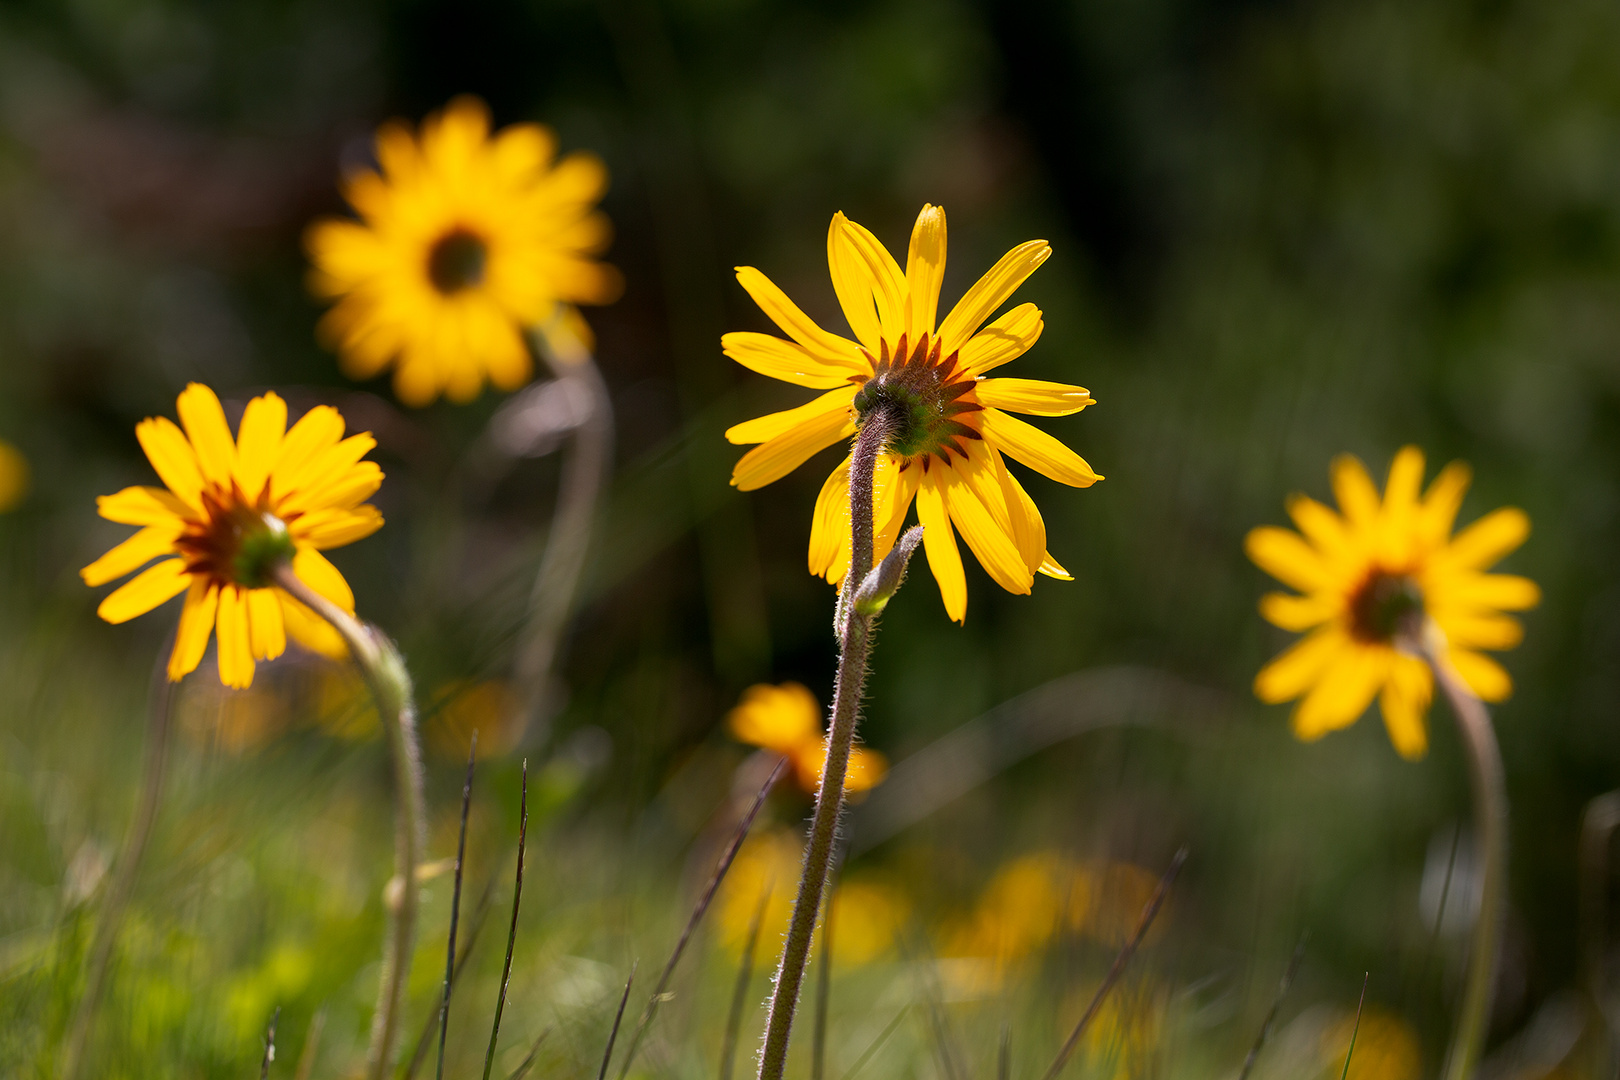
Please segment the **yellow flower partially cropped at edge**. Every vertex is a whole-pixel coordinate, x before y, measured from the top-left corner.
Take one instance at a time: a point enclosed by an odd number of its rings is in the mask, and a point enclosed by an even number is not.
[[[814,695],[800,683],[788,682],[777,686],[758,684],[745,691],[740,703],[727,715],[728,728],[739,741],[777,753],[789,759],[802,789],[813,794],[819,787],[826,762],[826,741],[821,725],[821,709]],[[887,771],[887,759],[879,752],[857,746],[852,749],[844,786],[846,793],[865,792],[882,781]]]
[[[386,123],[375,137],[379,171],[364,170],[347,177],[342,192],[361,220],[324,219],[311,225],[305,242],[314,263],[310,286],[317,295],[337,302],[320,323],[320,332],[339,352],[346,375],[368,380],[393,364],[395,393],[406,405],[425,406],[442,394],[461,403],[477,397],[487,379],[501,390],[514,391],[532,378],[532,359],[522,332],[558,317],[587,345],[590,332],[572,305],[610,303],[623,289],[618,270],[595,260],[612,239],[610,221],[594,207],[607,188],[607,169],[596,155],[577,151],[555,163],[556,135],[532,122],[510,126],[491,136],[488,109],[476,98],[464,95],[425,120],[416,136],[401,122]]]
[[[1297,493],[1286,506],[1300,533],[1268,525],[1251,530],[1245,551],[1258,566],[1304,595],[1270,592],[1260,601],[1262,615],[1281,629],[1310,633],[1267,665],[1255,679],[1255,693],[1268,704],[1300,699],[1291,716],[1295,734],[1307,742],[1354,723],[1377,696],[1391,741],[1403,758],[1420,759],[1427,750],[1426,714],[1433,692],[1433,673],[1421,658],[1396,648],[1400,621],[1419,611],[1443,639],[1444,659],[1473,692],[1486,701],[1503,701],[1513,688],[1507,672],[1479,650],[1511,649],[1523,638],[1520,622],[1501,612],[1531,608],[1540,601],[1539,586],[1525,577],[1484,572],[1526,540],[1531,525],[1525,512],[1513,507],[1497,509],[1453,536],[1452,529],[1472,473],[1461,461],[1446,466],[1423,493],[1424,456],[1410,445],[1395,455],[1382,500],[1361,461],[1347,454],[1333,461],[1332,482],[1340,513]]]
[[[286,402],[272,392],[249,401],[234,439],[217,395],[207,387],[193,382],[177,398],[180,427],[166,418],[149,418],[137,425],[136,435],[164,487],[135,486],[97,500],[102,518],[143,528],[80,572],[93,588],[152,564],[102,600],[97,614],[115,624],[148,612],[183,592],[186,596],[167,671],[174,682],[197,668],[217,628],[219,677],[226,686],[250,687],[257,662],[282,655],[288,635],[303,646],[337,657],[346,653],[335,629],[272,582],[276,569],[284,560],[310,589],[352,614],[355,600],[344,577],[320,552],[369,536],[384,524],[377,507],[365,503],[384,479],[377,463],[359,460],[377,444],[369,433],[344,438],[345,424],[337,409],[317,405],[288,430]]]
[[[734,426],[725,435],[733,444],[760,444],[737,463],[731,482],[745,492],[782,478],[821,450],[854,435],[861,412],[881,404],[907,409],[908,419],[877,467],[873,502],[875,559],[881,560],[893,546],[915,499],[926,552],[950,619],[963,621],[967,604],[966,580],[952,525],[994,580],[1011,593],[1029,594],[1036,573],[1071,581],[1071,575],[1047,552],[1045,525],[1032,499],[1004,464],[1003,454],[1061,483],[1084,488],[1103,478],[1058,439],[1009,414],[1069,415],[1093,403],[1090,393],[1079,386],[1016,378],[985,378],[985,373],[1020,356],[1037,342],[1044,326],[1040,310],[1027,302],[984,324],[1051,252],[1047,241],[1029,241],[1011,250],[973,286],[942,321],[936,318],[948,244],[944,210],[925,204],[916,222],[904,271],[872,233],[838,213],[828,229],[828,257],[833,286],[855,341],[821,329],[756,268],[738,267],[738,281],[790,340],[753,332],[726,333],[721,342],[727,355],[752,371],[825,392],[806,405]],[[808,557],[810,571],[837,584],[847,573],[851,557],[847,457],[824,483],[814,511]]]

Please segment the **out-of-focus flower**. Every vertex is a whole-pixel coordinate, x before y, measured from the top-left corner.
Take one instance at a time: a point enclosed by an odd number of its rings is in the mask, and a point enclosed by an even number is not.
[[[317,673],[312,693],[315,723],[325,734],[350,742],[364,741],[379,736],[382,730],[374,698],[358,670],[348,665],[330,665]]]
[[[1427,750],[1426,712],[1433,693],[1433,675],[1424,660],[1396,648],[1402,622],[1420,615],[1442,634],[1445,660],[1481,699],[1499,702],[1511,693],[1511,678],[1479,649],[1511,649],[1523,638],[1520,623],[1502,612],[1527,609],[1539,603],[1540,589],[1527,577],[1483,572],[1523,543],[1531,527],[1526,513],[1514,507],[1498,508],[1452,537],[1453,526],[1472,473],[1459,461],[1445,467],[1420,497],[1425,457],[1416,447],[1406,446],[1393,459],[1382,500],[1361,461],[1346,454],[1333,461],[1332,482],[1340,513],[1303,495],[1293,495],[1286,506],[1300,533],[1266,525],[1252,530],[1245,541],[1248,554],[1263,570],[1304,594],[1267,593],[1259,604],[1263,616],[1282,629],[1310,633],[1263,668],[1253,684],[1258,698],[1270,704],[1300,699],[1291,716],[1294,733],[1307,742],[1354,723],[1377,696],[1390,739],[1403,758],[1420,759]]]
[[[890,551],[915,499],[929,563],[950,618],[962,622],[967,606],[966,580],[952,524],[993,579],[1012,593],[1029,594],[1036,572],[1067,580],[1071,577],[1047,552],[1045,525],[1033,501],[1005,466],[1002,453],[1065,485],[1088,487],[1102,477],[1063,443],[1009,413],[1060,416],[1077,412],[1094,402],[1089,392],[1078,386],[1015,378],[985,379],[984,373],[1021,355],[1036,342],[1044,326],[1039,308],[1025,302],[985,326],[985,322],[1051,253],[1046,241],[1029,241],[1011,250],[968,291],[941,323],[936,318],[948,244],[944,210],[926,204],[915,223],[904,272],[871,232],[836,213],[828,233],[828,259],[834,290],[857,340],[830,333],[811,321],[778,287],[752,266],[738,268],[738,281],[791,340],[750,332],[726,333],[721,342],[727,355],[752,371],[826,392],[806,405],[734,426],[725,435],[734,444],[760,444],[736,463],[732,483],[750,491],[783,477],[823,449],[850,437],[870,409],[903,407],[909,414],[878,463],[874,492],[875,561]],[[813,516],[808,558],[810,571],[836,584],[847,574],[850,560],[849,458],[824,483]]]
[[[819,788],[827,754],[825,736],[821,727],[821,709],[813,694],[804,686],[794,681],[777,685],[757,684],[745,691],[740,702],[727,716],[728,727],[737,740],[786,756],[793,765],[797,780],[803,790],[813,793]],[[856,746],[851,752],[845,780],[845,793],[864,792],[881,783],[887,772],[887,759],[882,753]]]
[[[467,758],[473,735],[477,734],[476,756],[481,760],[509,753],[522,735],[521,717],[516,697],[508,684],[497,679],[480,682],[460,681],[441,689],[424,728],[429,745],[442,756],[463,761]]]
[[[1422,1051],[1416,1032],[1402,1017],[1376,1007],[1368,1007],[1363,1011],[1358,1029],[1354,1013],[1349,1013],[1323,1030],[1321,1045],[1322,1058],[1332,1067],[1335,1076],[1341,1070],[1354,1032],[1355,1042],[1346,1080],[1417,1080],[1422,1074]]]
[[[780,941],[787,931],[803,855],[803,841],[785,829],[763,832],[744,842],[715,900],[715,917],[720,944],[733,954],[740,954],[764,902],[758,941],[765,943]],[[852,877],[838,881],[832,900],[833,958],[837,965],[858,966],[880,959],[892,952],[896,936],[910,918],[912,906],[904,892],[882,879]]]
[[[588,343],[589,331],[573,305],[609,303],[623,290],[618,270],[595,260],[612,236],[608,218],[594,208],[607,187],[607,169],[596,156],[578,151],[554,163],[557,139],[550,129],[531,123],[512,125],[491,136],[488,109],[477,98],[462,96],[422,123],[419,136],[397,121],[382,126],[375,139],[379,171],[364,170],[348,177],[342,190],[361,220],[324,219],[312,225],[305,240],[313,261],[312,290],[337,303],[321,321],[321,333],[339,352],[349,377],[367,379],[393,365],[395,394],[408,405],[424,406],[442,394],[461,403],[477,397],[486,378],[501,390],[514,390],[530,380],[533,363],[522,330],[561,316],[575,335]]]
[[[261,683],[240,691],[231,691],[214,684],[203,684],[187,690],[181,697],[176,710],[177,727],[191,742],[234,755],[240,755],[264,746],[281,734],[288,724],[289,710],[283,696]]]
[[[27,495],[30,485],[30,470],[27,460],[17,448],[8,442],[0,439],[0,514],[18,507]]]
[[[384,524],[379,510],[364,501],[379,488],[384,475],[374,462],[360,460],[376,443],[368,433],[343,438],[345,423],[336,409],[319,405],[288,429],[286,403],[273,392],[249,401],[234,439],[215,392],[194,382],[177,399],[181,428],[165,418],[150,418],[137,425],[136,435],[165,487],[131,487],[97,500],[102,518],[143,528],[80,572],[87,585],[102,585],[158,560],[102,600],[97,613],[108,622],[120,623],[151,610],[183,592],[187,594],[168,668],[169,679],[177,681],[197,667],[217,627],[219,676],[225,685],[242,689],[252,684],[256,660],[273,659],[284,651],[287,637],[327,655],[344,655],[341,639],[321,618],[273,584],[275,569],[285,561],[303,583],[347,612],[355,610],[352,592],[340,572],[319,552],[365,538]]]

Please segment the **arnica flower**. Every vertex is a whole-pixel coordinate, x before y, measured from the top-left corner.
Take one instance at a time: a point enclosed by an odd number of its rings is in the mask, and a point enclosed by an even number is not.
[[[137,425],[136,435],[164,487],[135,486],[97,500],[102,518],[143,528],[80,572],[87,585],[100,586],[158,560],[102,600],[97,613],[110,623],[121,623],[151,610],[183,592],[187,593],[168,667],[168,677],[176,682],[198,666],[217,628],[219,676],[226,686],[246,689],[253,681],[256,661],[274,659],[284,651],[287,637],[326,655],[344,655],[341,639],[321,618],[272,583],[283,562],[312,590],[352,614],[355,600],[342,574],[319,552],[369,536],[384,524],[379,510],[364,501],[379,488],[384,475],[374,462],[359,460],[376,445],[369,433],[344,437],[345,423],[335,408],[314,407],[288,430],[286,402],[272,392],[249,401],[234,439],[217,395],[207,387],[193,382],[178,396],[179,427],[166,418],[149,418]]]
[[[395,393],[407,405],[424,406],[442,394],[459,403],[474,399],[487,379],[502,390],[516,390],[532,377],[532,360],[522,332],[559,314],[587,342],[590,333],[572,305],[609,303],[623,288],[616,269],[595,260],[611,240],[608,218],[594,208],[608,185],[605,165],[592,154],[577,152],[555,162],[556,138],[549,129],[533,123],[512,125],[491,137],[489,113],[480,100],[463,96],[423,122],[419,138],[400,122],[385,124],[375,137],[379,171],[364,170],[348,177],[342,191],[361,220],[325,219],[312,225],[305,241],[314,263],[310,286],[319,296],[338,301],[322,320],[319,331],[339,351],[346,375],[367,380],[393,364]]]
[[[4,440],[0,440],[0,514],[18,507],[27,495],[30,484],[30,472],[27,460],[20,451]]]
[[[1258,673],[1254,692],[1268,704],[1300,699],[1291,716],[1294,733],[1308,742],[1354,723],[1378,696],[1389,737],[1403,758],[1420,759],[1427,750],[1426,712],[1432,696],[1434,676],[1424,660],[1396,646],[1403,622],[1420,615],[1440,638],[1443,658],[1474,693],[1486,701],[1504,700],[1513,688],[1507,672],[1480,651],[1512,648],[1523,638],[1520,622],[1501,612],[1531,608],[1540,601],[1540,588],[1526,577],[1484,572],[1527,539],[1531,523],[1522,510],[1510,507],[1497,509],[1453,536],[1451,532],[1472,472],[1460,461],[1446,466],[1423,493],[1424,456],[1410,445],[1395,455],[1382,500],[1361,461],[1347,454],[1333,461],[1332,482],[1340,513],[1302,495],[1293,495],[1286,506],[1300,533],[1266,525],[1249,532],[1245,550],[1258,566],[1304,595],[1271,592],[1261,599],[1262,616],[1285,630],[1309,633]]]
[[[1102,478],[1064,443],[1009,413],[1060,417],[1092,405],[1091,393],[1079,386],[1016,378],[984,378],[985,373],[1025,353],[1044,328],[1040,310],[1027,302],[984,324],[1051,252],[1046,241],[1029,241],[1011,250],[972,287],[941,322],[936,318],[946,256],[946,218],[943,209],[925,204],[916,222],[904,272],[872,233],[837,213],[828,232],[828,257],[833,286],[855,341],[827,331],[808,318],[779,288],[753,267],[738,267],[738,281],[790,340],[753,332],[726,333],[721,342],[727,355],[752,371],[826,392],[806,405],[734,426],[725,435],[734,444],[760,444],[737,463],[731,482],[742,490],[753,490],[783,477],[821,450],[853,435],[859,418],[873,408],[903,409],[907,417],[877,468],[874,496],[875,559],[883,559],[897,538],[914,499],[924,531],[925,550],[950,619],[963,621],[967,606],[966,581],[953,525],[994,580],[1012,593],[1029,594],[1036,572],[1070,581],[1070,574],[1047,552],[1045,526],[1033,501],[1004,463],[1003,454],[1059,482],[1085,488]],[[847,573],[851,561],[847,457],[824,483],[814,511],[808,558],[810,571],[837,584]]]
[[[789,682],[777,686],[759,684],[749,688],[727,718],[728,728],[739,741],[777,753],[789,759],[802,790],[813,793],[819,788],[827,754],[825,735],[821,726],[821,709],[814,695],[801,684]],[[887,771],[887,760],[881,753],[861,747],[853,747],[844,784],[846,793],[865,792],[881,782]]]

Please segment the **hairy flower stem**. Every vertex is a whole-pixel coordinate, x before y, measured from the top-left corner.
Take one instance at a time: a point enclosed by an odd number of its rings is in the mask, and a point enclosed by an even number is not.
[[[538,351],[549,361],[558,379],[571,383],[587,406],[573,433],[573,444],[565,461],[557,503],[541,563],[531,591],[529,617],[517,650],[515,672],[522,721],[532,738],[541,734],[556,706],[550,691],[550,678],[561,637],[565,630],[588,554],[598,500],[611,462],[614,431],[612,403],[591,352],[558,320],[534,336]]]
[[[813,814],[807,851],[786,942],[778,969],[759,1066],[758,1080],[780,1080],[784,1071],[790,1033],[828,871],[833,856],[848,763],[855,734],[876,616],[861,612],[852,600],[873,566],[873,488],[876,465],[895,421],[881,408],[866,415],[855,441],[850,470],[851,561],[839,603],[842,638],[826,760]]]
[[[1506,914],[1506,888],[1508,809],[1500,751],[1485,706],[1449,665],[1435,639],[1437,631],[1430,627],[1419,651],[1431,669],[1454,714],[1467,754],[1473,790],[1474,828],[1482,873],[1480,903],[1474,929],[1466,983],[1444,1075],[1445,1080],[1472,1080],[1480,1061],[1491,1015]]]
[[[290,565],[282,564],[274,576],[278,586],[330,623],[344,639],[375,700],[389,746],[395,777],[395,823],[396,871],[386,895],[392,912],[392,924],[385,944],[377,1007],[373,1019],[366,1071],[367,1080],[381,1080],[390,1074],[412,956],[418,901],[416,871],[424,845],[424,800],[421,762],[412,687],[404,662],[393,643],[377,629],[360,621],[311,589],[294,574]]]

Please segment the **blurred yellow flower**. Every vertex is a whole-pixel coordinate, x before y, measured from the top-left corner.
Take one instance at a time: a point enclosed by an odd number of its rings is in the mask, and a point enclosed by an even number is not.
[[[1391,741],[1403,758],[1420,759],[1427,750],[1426,712],[1433,690],[1432,672],[1421,659],[1395,648],[1397,624],[1408,615],[1422,612],[1445,638],[1447,662],[1477,695],[1488,701],[1502,701],[1512,690],[1508,674],[1478,649],[1509,649],[1521,641],[1522,626],[1502,611],[1527,609],[1539,603],[1540,589],[1526,577],[1483,572],[1523,543],[1530,530],[1529,518],[1519,508],[1499,508],[1452,537],[1453,524],[1472,476],[1468,466],[1457,461],[1445,467],[1420,497],[1425,457],[1410,445],[1395,455],[1382,500],[1361,461],[1347,454],[1333,461],[1332,482],[1340,514],[1303,495],[1292,496],[1286,506],[1300,533],[1266,525],[1252,530],[1246,538],[1246,553],[1265,571],[1305,595],[1271,592],[1261,599],[1262,616],[1285,630],[1312,632],[1268,664],[1255,679],[1256,696],[1270,704],[1301,698],[1292,715],[1293,732],[1307,742],[1356,722],[1377,695]]]
[[[926,550],[949,617],[960,623],[967,607],[966,580],[952,524],[993,579],[1012,593],[1029,594],[1036,572],[1067,580],[1071,577],[1047,552],[1045,526],[1034,502],[1004,464],[1002,453],[1059,482],[1084,488],[1101,479],[1083,459],[1054,437],[1014,417],[1011,412],[1057,417],[1078,412],[1094,400],[1082,387],[1027,379],[984,379],[984,373],[1025,353],[1039,337],[1044,325],[1038,308],[1028,302],[983,325],[1051,252],[1046,241],[1028,241],[1009,252],[965,294],[942,322],[935,322],[946,257],[946,219],[943,209],[925,204],[914,226],[905,271],[869,231],[836,213],[828,233],[828,260],[835,292],[856,340],[830,333],[809,319],[778,287],[753,267],[739,267],[737,280],[791,340],[753,332],[726,333],[721,342],[727,355],[752,371],[826,392],[806,405],[734,426],[725,435],[733,444],[759,444],[736,464],[731,482],[742,490],[753,490],[783,477],[821,450],[855,434],[858,414],[880,402],[908,407],[912,422],[896,436],[877,467],[874,498],[875,559],[882,559],[892,547],[915,499]],[[850,558],[849,461],[846,457],[824,484],[814,511],[808,557],[810,571],[836,584],[847,574]]]
[[[160,559],[102,600],[97,613],[108,622],[121,623],[153,609],[183,592],[187,594],[168,667],[169,679],[177,681],[197,667],[217,627],[219,675],[225,685],[243,689],[252,683],[256,661],[280,656],[289,634],[302,645],[332,655],[343,655],[342,641],[325,621],[271,583],[275,568],[285,560],[308,587],[351,614],[355,606],[346,579],[319,551],[342,546],[371,534],[384,524],[378,509],[364,501],[379,488],[384,475],[374,462],[359,460],[376,445],[369,433],[343,438],[345,423],[336,409],[318,405],[288,430],[286,403],[273,392],[249,401],[234,439],[217,395],[205,385],[191,383],[176,402],[183,429],[165,418],[149,418],[136,426],[137,437],[165,487],[131,487],[97,500],[102,518],[143,528],[80,572],[87,585],[100,586]]]
[[[1358,1029],[1354,1013],[1348,1013],[1335,1023],[1327,1025],[1322,1034],[1321,1053],[1335,1077],[1340,1074],[1354,1032],[1355,1042],[1346,1080],[1417,1080],[1422,1074],[1422,1053],[1417,1034],[1410,1025],[1397,1015],[1375,1007],[1368,1007],[1363,1012]]]
[[[464,762],[471,748],[472,734],[477,733],[476,755],[480,761],[505,754],[514,748],[523,731],[517,697],[508,684],[499,680],[476,682],[462,680],[444,687],[436,695],[424,726],[428,743],[439,755]]]
[[[758,939],[767,953],[786,933],[791,917],[794,892],[803,860],[803,841],[786,830],[777,829],[761,833],[744,842],[715,900],[715,916],[720,944],[735,956],[741,953],[762,901],[765,905]],[[834,964],[857,967],[880,959],[892,952],[896,937],[911,916],[911,904],[903,892],[885,881],[852,876],[837,883],[832,902]]]
[[[314,264],[310,287],[322,298],[338,301],[321,321],[321,333],[339,351],[346,375],[367,380],[393,364],[395,393],[407,405],[424,406],[443,394],[460,403],[477,397],[486,378],[501,390],[516,390],[532,377],[532,360],[521,331],[561,315],[586,342],[590,335],[573,304],[611,302],[623,288],[616,269],[594,260],[611,240],[607,217],[594,209],[608,185],[605,165],[592,154],[576,152],[555,163],[556,135],[532,122],[510,126],[491,136],[488,110],[477,98],[462,96],[423,123],[418,137],[399,121],[385,124],[375,137],[379,171],[364,170],[346,178],[343,194],[362,220],[325,219],[312,224],[305,241]]]
[[[813,694],[800,683],[788,682],[777,686],[758,684],[749,688],[727,718],[730,731],[739,741],[777,753],[789,759],[801,788],[812,793],[819,788],[826,758],[826,744],[821,725],[821,709]],[[880,784],[887,772],[887,759],[883,754],[861,747],[853,747],[844,784],[846,793],[864,792]]]
[[[30,485],[30,470],[26,458],[10,443],[0,439],[0,514],[9,511],[17,507],[27,495]]]

